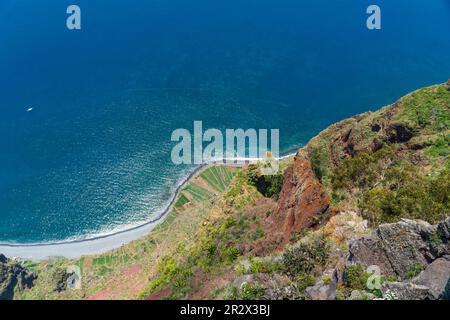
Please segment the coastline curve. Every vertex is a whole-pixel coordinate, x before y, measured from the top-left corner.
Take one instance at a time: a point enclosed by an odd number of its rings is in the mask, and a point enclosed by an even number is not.
[[[108,234],[99,235],[88,238],[70,240],[66,240],[44,243],[31,243],[27,244],[15,243],[0,243],[0,253],[4,254],[10,257],[23,259],[36,260],[42,260],[59,257],[74,259],[86,255],[100,254],[118,248],[135,240],[145,236],[159,224],[163,222],[167,215],[170,211],[184,186],[195,177],[211,165],[240,166],[244,164],[261,160],[262,159],[240,158],[233,159],[225,159],[221,162],[217,161],[206,162],[196,167],[185,177],[179,181],[169,200],[154,218],[147,222]],[[276,159],[282,160],[295,155],[298,149],[297,147]]]

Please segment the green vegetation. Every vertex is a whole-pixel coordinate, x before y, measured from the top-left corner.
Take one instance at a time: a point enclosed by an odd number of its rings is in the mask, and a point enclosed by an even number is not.
[[[181,194],[175,204],[175,207],[178,208],[182,207],[187,203],[189,203],[189,199],[183,194]]]
[[[395,222],[401,218],[422,219],[432,223],[442,220],[450,211],[449,197],[450,191],[450,93],[446,84],[421,89],[404,97],[393,105],[372,113],[367,113],[342,121],[337,125],[325,130],[308,144],[307,152],[313,171],[327,189],[331,197],[332,206],[338,207],[342,205],[359,209],[372,225]]]
[[[244,283],[242,286],[240,294],[238,298],[238,300],[256,300],[262,298],[265,292],[265,288],[258,284],[252,284]]]
[[[438,137],[431,145],[426,151],[427,154],[433,157],[448,157],[450,154],[450,134],[448,133],[443,133],[439,135],[438,136]]]
[[[447,168],[435,176],[426,176],[417,172],[416,168],[411,165],[404,163],[400,163],[389,168],[385,173],[386,179],[376,186],[366,192],[364,192],[361,199],[360,206],[364,211],[364,215],[373,224],[377,224],[397,221],[401,217],[416,219],[421,219],[433,223],[441,221],[450,210],[450,170]]]
[[[247,177],[248,182],[256,188],[263,196],[268,197],[273,197],[277,199],[281,190],[283,183],[284,176],[281,173],[273,175],[262,175],[259,165],[255,164],[252,164],[248,166]]]
[[[223,192],[230,183],[233,177],[233,173],[229,170],[231,169],[221,166],[214,166],[209,168],[199,175],[212,186],[216,191]]]
[[[241,250],[234,245],[239,242],[238,235],[243,234],[241,227],[233,217],[228,217],[203,226],[197,236],[197,241],[190,246],[180,245],[177,255],[178,258],[165,256],[158,267],[156,275],[142,295],[145,296],[169,286],[171,291],[170,298],[182,298],[193,288],[192,277],[197,272],[209,273],[223,268],[234,263],[241,254]]]
[[[433,247],[434,246],[436,248],[441,245],[443,244],[443,242],[439,233],[437,232],[433,232],[430,238],[430,241]]]
[[[213,189],[225,191],[223,198],[226,208],[222,215],[204,223],[195,234],[195,242],[187,243],[183,242],[179,243],[177,251],[173,254],[162,259],[155,272],[150,283],[142,293],[142,297],[164,290],[170,290],[170,294],[166,295],[167,298],[183,298],[197,286],[194,278],[213,274],[222,273],[226,270],[234,269],[236,273],[244,273],[246,269],[235,266],[236,262],[243,254],[242,247],[246,244],[255,242],[264,236],[264,231],[260,225],[259,218],[255,215],[250,219],[246,213],[241,212],[242,208],[260,197],[258,191],[248,183],[247,175],[242,170],[238,170],[235,175],[228,170],[217,167],[213,167],[200,174],[200,178],[207,182]],[[279,266],[254,261],[250,267],[250,272],[263,273],[273,273]],[[199,200],[210,197],[209,191],[196,184],[191,184],[184,189]],[[257,292],[257,288],[249,287],[248,290],[241,290],[240,297],[252,298]],[[233,183],[226,190],[224,183],[228,185],[234,176]]]
[[[421,263],[419,262],[417,262],[413,264],[408,268],[407,274],[408,278],[412,278],[411,279],[417,276],[423,271],[423,267]]]
[[[154,292],[162,288],[169,287],[173,294],[169,294],[169,298],[182,296],[192,289],[191,284],[193,272],[199,270],[190,266],[183,257],[191,248],[188,244],[193,243],[197,232],[209,214],[213,204],[212,199],[215,195],[210,191],[215,189],[204,181],[193,180],[188,183],[186,189],[181,192],[175,202],[175,208],[180,208],[188,202],[193,201],[191,206],[183,210],[183,214],[179,214],[177,210],[173,210],[168,213],[162,222],[155,227],[148,236],[137,240],[118,249],[110,251],[104,254],[83,257],[77,260],[55,259],[39,262],[25,262],[32,272],[37,272],[38,278],[32,290],[25,291],[20,297],[24,299],[73,299],[88,298],[103,291],[108,292],[103,298],[136,298],[136,290],[132,288],[138,283],[147,285],[140,297],[146,297],[147,292]],[[79,266],[84,280],[82,290],[67,290],[59,293],[53,291],[57,279],[61,271],[72,265]],[[234,176],[235,168],[217,168],[224,180],[229,183]],[[236,248],[226,250],[220,259],[224,261],[223,266],[236,258]],[[152,278],[149,284],[148,276],[152,274],[159,275]],[[208,248],[211,255],[214,250],[212,246]],[[131,278],[136,284],[130,286]],[[164,252],[163,258],[160,257],[160,252]],[[228,221],[228,225],[234,225]],[[211,169],[207,168],[205,173]]]
[[[226,299],[233,300],[258,300],[262,299],[266,291],[264,287],[257,283],[249,284],[251,283],[243,283],[240,289],[240,290],[234,286],[230,287],[229,290],[230,291],[225,297]]]
[[[363,299],[367,299],[369,293],[381,299],[382,293],[380,289],[369,289],[368,286],[370,279],[373,275],[365,271],[363,267],[359,264],[355,264],[353,265],[349,265],[345,267],[344,276],[344,282],[339,286],[337,294],[337,298],[342,300],[348,298],[354,290],[361,291]],[[379,278],[381,284],[385,281],[384,277]],[[388,278],[393,279],[394,277],[393,275]]]
[[[204,188],[198,185],[191,183],[183,190],[183,191],[187,192],[192,195],[193,199],[196,201],[202,201],[207,200],[213,197],[214,195],[210,192]]]
[[[322,282],[327,285],[330,284],[331,280],[329,277],[324,277],[323,279],[322,277]]]
[[[344,189],[343,188],[356,186],[361,189],[366,189],[371,187],[378,179],[381,173],[392,163],[395,152],[394,148],[386,147],[372,154],[366,152],[362,152],[353,157],[349,157],[343,160],[339,166],[334,169],[333,175],[331,181],[334,190]]]
[[[262,273],[271,274],[275,272],[277,272],[281,270],[281,263],[272,263],[272,262],[261,259],[251,259],[251,263],[249,268],[249,272],[252,273]]]
[[[354,264],[356,265],[350,265],[346,267],[345,274],[345,283],[346,287],[352,290],[358,290],[363,291],[367,289],[367,280],[369,279],[370,275],[371,274],[366,273],[362,266],[358,264]]]
[[[311,274],[316,274],[320,272],[325,265],[328,259],[330,251],[330,247],[328,241],[324,236],[320,235],[307,242],[301,242],[285,251],[283,255],[282,264],[282,268],[283,272],[293,277],[300,275]]]
[[[328,179],[329,174],[328,169],[330,166],[329,150],[326,147],[326,143],[322,142],[318,148],[312,148],[310,158],[311,166],[313,171],[318,179],[322,181]]]
[[[229,206],[236,210],[242,210],[246,206],[255,202],[261,197],[261,194],[257,191],[255,187],[249,184],[246,174],[243,170],[239,170],[236,174],[233,182],[230,187],[225,193],[224,197],[227,202]]]
[[[297,285],[297,289],[301,292],[305,291],[307,287],[313,286],[316,284],[316,280],[314,276],[310,275],[298,275],[295,279],[295,281]]]
[[[259,227],[254,231],[252,236],[253,240],[257,240],[263,237],[264,237],[265,234],[263,229]]]
[[[415,127],[417,127],[435,132],[450,129],[450,125],[449,98],[450,94],[445,85],[439,85],[421,89],[401,99],[402,104],[402,110],[395,118],[410,123]]]
[[[223,192],[227,188],[231,181],[234,175],[234,171],[233,169],[220,166],[211,166],[206,169],[199,174],[199,177],[205,181],[208,185],[210,190],[215,190],[218,192]],[[191,198],[195,201],[199,202],[211,199],[215,194],[206,188],[194,182],[190,182],[182,191],[183,191],[179,197],[176,202],[175,207],[178,208],[189,202]]]

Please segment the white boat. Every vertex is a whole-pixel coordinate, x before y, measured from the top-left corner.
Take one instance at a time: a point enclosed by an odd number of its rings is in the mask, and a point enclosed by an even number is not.
[[[32,110],[35,108],[31,107],[27,109],[27,113],[28,112],[34,111]]]

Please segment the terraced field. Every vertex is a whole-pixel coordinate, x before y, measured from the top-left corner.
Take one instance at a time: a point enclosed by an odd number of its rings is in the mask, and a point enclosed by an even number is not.
[[[33,289],[25,292],[19,297],[22,299],[110,299],[139,298],[138,294],[144,290],[149,278],[155,271],[162,255],[175,253],[180,249],[179,245],[188,242],[194,242],[197,235],[197,231],[211,211],[213,204],[211,200],[229,185],[237,169],[222,167],[208,167],[185,186],[176,199],[174,207],[161,222],[146,236],[114,250],[98,255],[82,257],[75,260],[70,260],[62,258],[35,263],[30,261],[23,263],[32,271],[37,273],[40,280]],[[79,267],[84,279],[82,290],[69,290],[59,293],[54,291],[56,274],[72,265]]]
[[[199,175],[206,181],[216,190],[220,192],[224,191],[231,181],[233,177],[233,173],[231,172],[229,168],[223,167],[214,166],[206,170]]]
[[[197,180],[190,183],[184,188],[176,202],[175,207],[180,208],[190,201],[196,202],[203,201],[210,199],[215,196],[215,194],[224,192],[227,187],[230,183],[234,175],[234,169],[222,166],[211,166],[202,172],[197,178]]]

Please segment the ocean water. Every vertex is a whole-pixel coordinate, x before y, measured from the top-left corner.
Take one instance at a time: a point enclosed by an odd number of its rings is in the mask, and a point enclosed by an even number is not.
[[[450,0],[376,0],[382,11],[382,31],[370,31],[365,27],[367,1],[348,0],[115,0],[0,0],[0,242],[31,243],[83,238],[116,231],[151,220],[170,198],[174,188],[192,167],[173,165],[170,160],[171,132],[178,128],[192,129],[194,120],[202,120],[205,128],[279,128],[282,153],[300,146],[329,124],[360,112],[376,109],[419,87],[446,81],[450,76]],[[82,31],[68,31],[65,25],[66,7],[74,2],[82,9]]]

